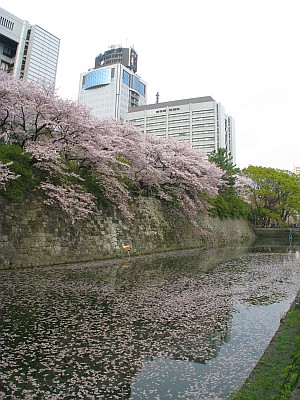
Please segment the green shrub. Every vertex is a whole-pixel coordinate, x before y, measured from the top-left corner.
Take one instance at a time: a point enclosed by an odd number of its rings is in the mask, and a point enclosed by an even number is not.
[[[103,205],[108,206],[112,204],[110,200],[105,196],[105,191],[103,187],[96,178],[96,174],[93,170],[86,167],[79,167],[76,160],[68,160],[64,159],[64,164],[66,171],[70,173],[68,180],[70,184],[76,184],[82,186],[86,192],[90,193],[96,198],[97,202]],[[71,174],[71,173],[75,174],[81,178],[79,178]]]
[[[17,179],[7,182],[5,186],[5,190],[2,191],[3,196],[15,201],[21,201],[27,193],[37,188],[39,183],[42,178],[43,173],[33,165],[31,154],[25,152],[20,146],[14,145],[8,145],[0,144],[0,160],[4,163],[13,162],[13,164],[9,167],[12,172],[19,176]]]
[[[221,191],[214,199],[210,200],[212,207],[211,213],[215,216],[217,216],[222,219],[231,218],[235,219],[238,218],[250,218],[250,211],[249,207],[239,196],[235,194],[234,190],[230,188]]]

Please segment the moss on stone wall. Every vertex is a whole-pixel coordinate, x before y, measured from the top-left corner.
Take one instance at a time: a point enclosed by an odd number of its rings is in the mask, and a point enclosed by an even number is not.
[[[124,220],[117,210],[107,209],[100,211],[96,217],[87,221],[79,222],[73,225],[66,215],[57,207],[44,205],[40,197],[33,196],[28,198],[21,204],[14,204],[0,196],[0,268],[17,268],[113,258],[122,256],[122,241],[129,240],[132,244],[132,254],[145,254],[183,249],[222,245],[237,242],[248,242],[254,240],[254,232],[246,220],[221,220],[201,214],[198,219],[199,227],[195,228],[178,210],[152,199],[142,199],[135,204],[135,218],[130,222]]]

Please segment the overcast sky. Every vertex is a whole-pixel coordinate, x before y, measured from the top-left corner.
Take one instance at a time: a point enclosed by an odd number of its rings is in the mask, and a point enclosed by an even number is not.
[[[1,0],[1,7],[17,16],[41,27],[60,38],[61,42],[56,83],[60,97],[77,100],[80,73],[94,67],[95,56],[104,51],[111,45],[120,44],[124,47],[133,45],[138,54],[138,73],[148,86],[147,103],[155,103],[155,93],[160,92],[160,102],[196,97],[211,96],[223,105],[226,113],[235,119],[237,167],[243,168],[249,165],[256,165],[291,170],[300,164],[299,106],[300,74],[299,40],[300,36],[299,0],[194,0],[176,1],[172,0],[126,1],[87,0],[79,2],[64,0],[39,1],[35,0]]]

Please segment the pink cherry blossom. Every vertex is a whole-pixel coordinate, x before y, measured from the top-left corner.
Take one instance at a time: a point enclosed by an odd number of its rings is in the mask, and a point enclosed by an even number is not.
[[[177,206],[195,223],[197,214],[209,208],[206,198],[216,196],[219,188],[225,183],[221,179],[223,172],[215,165],[205,160],[201,152],[191,149],[188,145],[172,140],[161,139],[151,135],[146,135],[130,124],[112,120],[96,120],[87,109],[70,100],[64,100],[57,96],[54,88],[18,80],[3,71],[0,74],[0,138],[7,145],[16,144],[32,154],[32,162],[40,168],[49,172],[48,180],[42,183],[40,187],[52,201],[57,201],[63,209],[76,219],[87,217],[95,211],[92,195],[84,190],[80,173],[70,172],[67,163],[75,163],[79,171],[90,171],[106,198],[120,210],[126,218],[131,218],[130,203],[136,196],[153,196]],[[77,182],[69,186],[71,176]],[[52,177],[59,177],[54,186]],[[78,201],[79,207],[74,206]]]
[[[12,165],[12,162],[10,162],[5,164],[4,165],[0,159],[0,190],[3,189],[5,190],[5,182],[8,182],[9,180],[13,180],[18,178],[18,175],[14,174],[13,172],[9,170],[9,166]]]

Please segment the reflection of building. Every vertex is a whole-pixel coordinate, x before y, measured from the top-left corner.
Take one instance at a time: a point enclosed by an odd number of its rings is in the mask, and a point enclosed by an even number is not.
[[[99,119],[107,119],[112,118],[120,120],[124,120],[129,108],[146,104],[146,83],[136,74],[137,68],[137,54],[133,48],[112,47],[111,49],[97,56],[95,60],[95,68],[81,74],[80,79],[79,95],[78,97],[79,103],[91,109],[92,114]]]
[[[234,121],[232,117],[226,115],[223,106],[215,101],[211,96],[202,97],[159,103],[141,106],[130,109],[127,116],[127,120],[131,122],[143,132],[156,135],[165,138],[172,138],[186,142],[193,148],[201,150],[206,156],[213,151],[219,148],[226,148],[228,153],[231,152],[233,164],[235,161],[235,132]]]
[[[19,78],[30,81],[39,81],[43,80],[55,83],[60,41],[58,38],[36,25],[32,25],[28,22],[20,19],[0,7],[0,58],[1,68]]]

